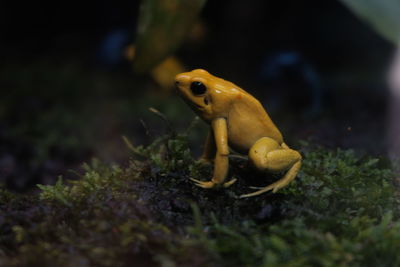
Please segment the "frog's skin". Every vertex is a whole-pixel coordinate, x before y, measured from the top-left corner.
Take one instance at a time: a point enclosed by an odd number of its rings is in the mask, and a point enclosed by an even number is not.
[[[210,125],[210,129],[201,160],[208,161],[214,161],[214,170],[212,179],[206,182],[192,179],[198,186],[205,188],[212,188],[218,185],[229,186],[234,183],[236,179],[224,183],[229,168],[229,148],[244,154],[248,154],[249,161],[257,170],[265,172],[278,172],[287,171],[284,177],[272,184],[252,193],[239,196],[246,197],[255,196],[271,190],[275,192],[285,186],[295,178],[301,166],[301,154],[291,149],[284,143],[282,135],[258,100],[242,89],[230,82],[214,76],[201,69],[197,69],[192,71],[179,74],[175,77],[177,88],[180,95],[195,112],[199,116]]]

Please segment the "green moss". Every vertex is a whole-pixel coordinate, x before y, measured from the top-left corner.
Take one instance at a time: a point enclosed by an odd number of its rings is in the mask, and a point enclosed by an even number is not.
[[[268,193],[250,199],[237,199],[238,195],[252,191],[247,187],[267,185],[279,176],[258,174],[250,170],[243,159],[232,158],[230,176],[238,177],[238,182],[228,189],[205,190],[194,186],[188,178],[209,179],[213,167],[201,165],[192,158],[186,135],[171,132],[145,147],[134,147],[126,140],[132,151],[132,158],[126,166],[111,166],[96,160],[84,165],[78,180],[65,181],[60,178],[55,185],[40,185],[39,195],[25,196],[15,195],[0,189],[0,264],[20,266],[42,265],[79,266],[129,266],[133,262],[139,266],[175,265],[204,266],[210,265],[229,266],[395,266],[400,263],[400,226],[398,205],[392,172],[378,160],[359,155],[353,151],[310,147],[305,143],[301,144],[304,161],[302,169],[296,181],[276,194]]]

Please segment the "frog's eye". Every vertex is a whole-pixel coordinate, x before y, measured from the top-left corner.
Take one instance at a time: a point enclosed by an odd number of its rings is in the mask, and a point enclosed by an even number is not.
[[[194,81],[196,82],[192,82],[190,88],[193,94],[196,95],[201,95],[205,93],[207,89],[205,85],[202,83],[198,81]]]

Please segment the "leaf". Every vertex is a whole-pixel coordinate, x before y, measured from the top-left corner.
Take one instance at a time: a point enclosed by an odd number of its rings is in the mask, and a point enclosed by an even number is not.
[[[139,73],[143,73],[148,71],[165,59],[177,49],[183,40],[186,34],[191,28],[206,1],[207,0],[143,0],[141,6],[139,14],[136,43],[136,53],[133,65],[135,71]]]
[[[372,25],[373,28],[386,39],[396,44],[400,41],[400,1],[396,0],[341,0],[346,6],[363,19]]]

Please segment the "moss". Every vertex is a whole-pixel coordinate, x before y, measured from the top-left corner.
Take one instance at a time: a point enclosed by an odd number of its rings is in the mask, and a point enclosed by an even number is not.
[[[400,258],[397,253],[400,248],[400,226],[398,204],[395,187],[392,182],[393,174],[381,161],[360,155],[350,150],[331,150],[313,147],[305,143],[300,143],[305,160],[298,179],[286,188],[275,194],[269,193],[249,199],[237,199],[238,195],[249,192],[249,185],[267,185],[278,176],[253,173],[242,158],[232,158],[230,177],[238,177],[238,182],[228,189],[205,190],[194,186],[188,178],[207,179],[211,176],[212,166],[201,165],[192,158],[186,135],[172,132],[143,147],[134,147],[126,140],[132,151],[132,157],[126,166],[114,166],[95,160],[83,166],[83,170],[78,180],[64,181],[61,177],[55,185],[39,185],[41,192],[37,195],[25,196],[12,194],[0,189],[0,265],[29,266],[33,265],[88,266],[129,266],[134,262],[136,266],[208,266],[333,266],[394,266],[400,264]]]

